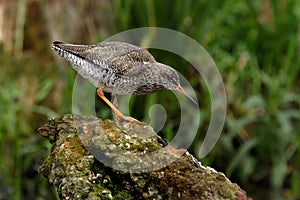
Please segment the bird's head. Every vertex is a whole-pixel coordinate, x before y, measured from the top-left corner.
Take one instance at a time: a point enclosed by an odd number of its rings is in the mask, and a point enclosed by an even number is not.
[[[198,107],[198,103],[190,96],[188,94],[181,86],[179,77],[178,72],[174,69],[166,65],[159,63],[160,67],[161,70],[157,70],[162,74],[160,74],[162,79],[161,81],[164,88],[171,90],[176,90],[187,98],[194,106]]]

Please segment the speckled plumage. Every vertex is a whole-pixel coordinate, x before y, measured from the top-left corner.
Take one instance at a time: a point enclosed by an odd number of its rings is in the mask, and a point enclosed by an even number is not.
[[[93,45],[77,45],[64,43],[56,41],[52,43],[52,48],[62,57],[66,59],[79,74],[90,81],[97,88],[104,85],[105,87],[104,91],[109,92],[115,95],[120,95],[133,94],[140,95],[152,93],[164,89],[176,90],[176,87],[180,86],[179,77],[176,71],[172,68],[166,65],[157,62],[151,54],[146,50],[128,43],[118,42],[104,42]]]
[[[62,57],[66,59],[79,74],[90,81],[97,88],[97,95],[101,98],[113,109],[117,118],[121,118],[125,120],[134,121],[139,123],[139,121],[133,118],[125,116],[115,107],[117,103],[113,104],[105,97],[103,91],[111,93],[116,97],[118,95],[126,95],[131,94],[142,95],[156,92],[163,89],[176,90],[185,96],[197,107],[198,105],[183,89],[180,85],[178,73],[172,68],[166,65],[157,62],[151,54],[146,50],[128,43],[118,42],[104,42],[93,45],[81,45],[69,44],[56,41],[52,43],[52,48]]]

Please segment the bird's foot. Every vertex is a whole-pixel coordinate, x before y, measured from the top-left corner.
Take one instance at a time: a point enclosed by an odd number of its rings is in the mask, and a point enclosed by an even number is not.
[[[131,122],[139,124],[139,125],[143,123],[144,122],[141,122],[138,120],[132,117],[121,115],[122,116],[116,115],[116,119],[119,121],[122,120]]]
[[[184,154],[188,151],[185,149],[177,149],[170,145],[167,145],[165,148],[170,152],[179,156],[185,155]]]

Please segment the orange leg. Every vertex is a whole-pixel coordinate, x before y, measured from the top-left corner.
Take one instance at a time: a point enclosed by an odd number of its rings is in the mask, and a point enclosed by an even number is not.
[[[141,123],[141,122],[131,117],[124,116],[109,100],[105,97],[103,91],[105,87],[106,86],[102,86],[97,89],[97,94],[101,99],[105,101],[107,105],[111,107],[111,108],[114,112],[117,119],[120,118],[124,120],[129,121]]]
[[[117,95],[113,95],[113,105],[117,108],[118,108],[118,104]]]

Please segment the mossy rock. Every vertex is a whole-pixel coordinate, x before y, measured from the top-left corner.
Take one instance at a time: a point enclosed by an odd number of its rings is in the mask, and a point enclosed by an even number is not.
[[[88,117],[84,116],[67,114],[61,117],[49,120],[47,124],[38,129],[38,133],[43,136],[48,138],[52,145],[51,151],[49,156],[39,170],[42,175],[48,179],[48,181],[56,187],[58,194],[61,199],[249,199],[244,191],[237,185],[232,183],[222,174],[209,167],[205,167],[185,150],[177,150],[163,142],[164,140],[155,133],[152,128],[143,123],[123,122],[116,122],[109,120],[103,121],[95,117]]]

